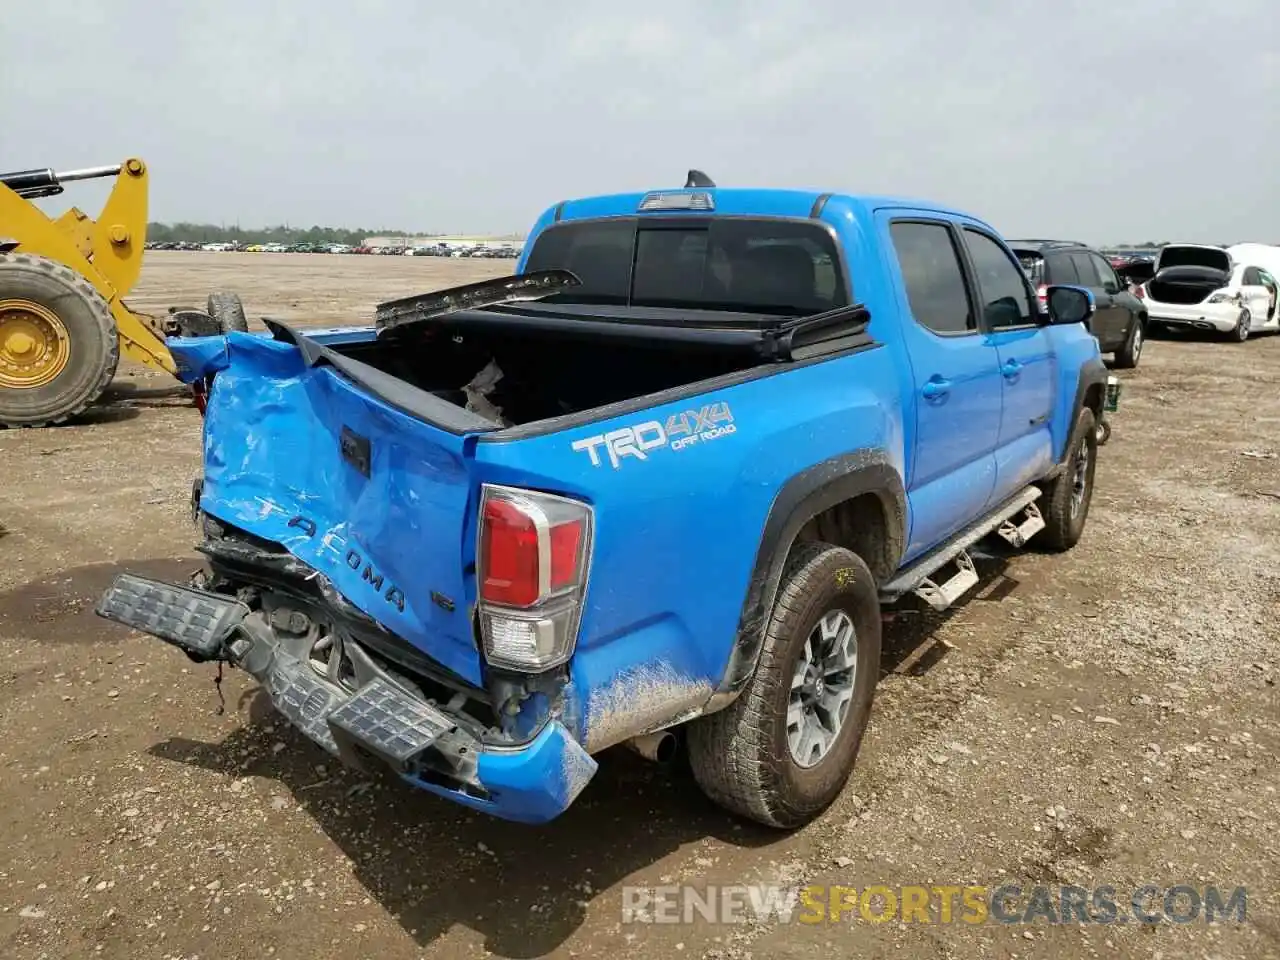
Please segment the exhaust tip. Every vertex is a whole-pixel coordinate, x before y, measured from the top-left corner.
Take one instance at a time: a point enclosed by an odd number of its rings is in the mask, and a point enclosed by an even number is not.
[[[671,731],[666,730],[626,740],[627,746],[650,761],[661,764],[669,764],[676,756],[678,745],[677,737]]]

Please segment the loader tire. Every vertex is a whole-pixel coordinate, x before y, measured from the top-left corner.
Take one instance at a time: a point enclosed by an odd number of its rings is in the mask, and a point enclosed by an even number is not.
[[[217,321],[222,332],[235,331],[248,332],[248,324],[246,314],[240,297],[235,293],[220,291],[209,294],[207,302],[207,313]]]
[[[792,829],[813,820],[837,798],[850,776],[866,727],[879,674],[881,619],[877,585],[863,560],[845,548],[814,542],[797,545],[789,558],[768,623],[756,670],[738,697],[727,708],[691,722],[686,728],[689,762],[696,781],[707,796],[727,810],[774,828]],[[819,738],[806,729],[819,722]]]
[[[85,278],[67,266],[47,258],[21,253],[0,253],[0,427],[33,427],[60,423],[77,414],[94,402],[113,379],[119,360],[119,337],[109,304]]]

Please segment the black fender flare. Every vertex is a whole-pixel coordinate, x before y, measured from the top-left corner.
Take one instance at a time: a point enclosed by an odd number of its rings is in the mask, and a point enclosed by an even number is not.
[[[724,707],[734,699],[754,673],[763,645],[765,630],[790,550],[802,528],[814,517],[837,504],[865,494],[878,495],[886,518],[887,550],[893,568],[899,563],[906,540],[906,498],[902,477],[882,449],[863,449],[824,460],[791,477],[777,492],[764,525],[731,654],[717,690],[706,712]]]
[[[1100,417],[1104,406],[1108,371],[1100,356],[1095,356],[1084,361],[1080,368],[1073,405],[1071,409],[1071,421],[1068,427],[1068,436],[1082,408],[1088,405],[1086,401],[1090,390],[1098,387],[1101,397],[1096,408],[1092,408],[1095,414]],[[1058,466],[1064,464],[1068,455],[1069,443],[1065,442],[1058,458]]]

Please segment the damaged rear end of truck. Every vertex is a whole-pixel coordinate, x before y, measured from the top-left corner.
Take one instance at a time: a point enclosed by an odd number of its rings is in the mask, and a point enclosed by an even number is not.
[[[706,515],[705,504],[730,482],[747,484],[746,517],[762,521],[773,493],[766,471],[732,457],[711,464],[717,441],[735,433],[739,408],[773,416],[759,380],[805,361],[869,347],[866,310],[835,292],[815,309],[760,312],[591,302],[563,295],[582,284],[572,273],[526,268],[521,275],[382,305],[375,327],[316,331],[268,321],[268,337],[237,333],[176,344],[185,375],[211,383],[203,433],[204,470],[191,499],[207,567],[180,585],[123,574],[99,601],[98,613],[176,645],[195,661],[232,664],[258,679],[281,714],[323,748],[353,767],[385,766],[421,788],[507,819],[543,823],[565,811],[593,775],[597,751],[701,714],[720,690],[750,577],[753,554],[734,533],[741,517]],[[680,549],[680,532],[706,539],[705,560],[719,573],[714,597],[694,603],[680,569],[654,570],[655,558]],[[687,452],[646,478],[619,468],[676,450]],[[639,579],[672,598],[635,597],[627,585]]]
[[[497,424],[341,353],[367,351],[361,330],[335,349],[274,323],[269,337],[235,334],[180,346],[192,375],[214,376],[204,425],[203,474],[193,490],[193,514],[200,526],[208,569],[183,586],[123,575],[104,597],[98,612],[172,642],[197,661],[226,661],[260,680],[277,710],[314,741],[350,765],[386,764],[419,785],[481,809],[498,805],[512,819],[545,821],[569,805],[596,766],[523,677],[518,691],[505,687],[500,672],[486,672],[475,630],[483,630],[498,663],[505,647],[531,637],[538,649],[523,666],[541,671],[554,668],[580,612],[591,534],[591,508],[585,503],[479,484],[475,467],[476,437]],[[473,600],[478,592],[519,605],[503,618]],[[477,549],[486,549],[488,590],[475,587]]]

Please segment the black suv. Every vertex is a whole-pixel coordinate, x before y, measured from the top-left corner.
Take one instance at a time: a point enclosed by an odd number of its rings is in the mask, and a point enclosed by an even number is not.
[[[1135,296],[1102,254],[1082,243],[1050,240],[1024,240],[1008,242],[1036,289],[1043,310],[1047,286],[1053,284],[1070,284],[1090,288],[1096,301],[1096,312],[1089,323],[1089,329],[1098,341],[1101,353],[1113,353],[1116,368],[1132,368],[1137,366],[1145,338],[1147,313],[1142,301]]]

